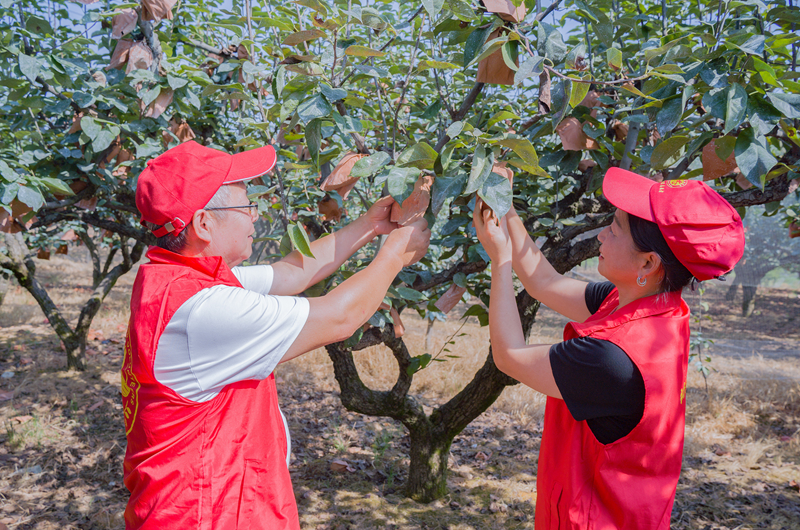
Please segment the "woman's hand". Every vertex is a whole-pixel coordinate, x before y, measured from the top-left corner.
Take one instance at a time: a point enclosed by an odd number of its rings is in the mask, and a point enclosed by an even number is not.
[[[508,229],[507,216],[499,219],[489,206],[484,203],[480,198],[477,198],[475,209],[473,216],[473,223],[476,229],[478,238],[493,262],[499,263],[510,262],[512,258],[512,247],[511,240]]]
[[[375,235],[385,235],[390,233],[398,227],[397,223],[390,222],[392,207],[395,201],[391,196],[386,196],[376,201],[363,216],[364,220],[373,231]]]

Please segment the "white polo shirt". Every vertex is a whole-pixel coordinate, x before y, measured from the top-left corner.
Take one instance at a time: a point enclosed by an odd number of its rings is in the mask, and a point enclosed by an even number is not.
[[[180,306],[167,325],[158,342],[154,364],[154,372],[157,380],[183,397],[196,402],[204,402],[213,399],[226,385],[244,380],[263,380],[270,375],[301,331],[309,315],[309,300],[298,297],[269,295],[274,275],[271,265],[234,267],[232,271],[244,288],[219,285],[201,290]],[[286,431],[288,465],[291,446],[288,424],[281,411]]]

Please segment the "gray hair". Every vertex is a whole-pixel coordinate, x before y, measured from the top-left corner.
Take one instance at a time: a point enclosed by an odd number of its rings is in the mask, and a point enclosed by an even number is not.
[[[186,247],[188,243],[188,230],[191,223],[191,218],[186,226],[179,234],[175,235],[169,233],[161,237],[156,240],[156,246],[169,251],[180,254]],[[203,208],[218,208],[227,206],[231,196],[231,190],[229,185],[222,185]],[[152,231],[160,228],[160,225],[145,221],[144,223],[145,227]],[[222,218],[228,213],[223,210],[218,210],[209,213]]]

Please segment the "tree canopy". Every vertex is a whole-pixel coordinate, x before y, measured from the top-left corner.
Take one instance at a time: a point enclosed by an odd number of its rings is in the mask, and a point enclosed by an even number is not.
[[[136,179],[148,160],[180,142],[192,140],[232,152],[272,143],[280,152],[277,170],[248,188],[262,215],[257,261],[270,251],[309,253],[307,242],[350,220],[383,193],[403,204],[398,220],[424,215],[434,227],[434,239],[425,261],[401,274],[369,326],[344,343],[329,346],[345,404],[358,412],[392,416],[407,425],[412,437],[412,468],[428,470],[409,479],[408,493],[425,501],[441,495],[450,440],[514,381],[496,371],[489,352],[486,365],[465,390],[427,416],[408,390],[415,371],[431,365],[432,352],[410,353],[396,331],[401,310],[411,308],[423,315],[440,313],[466,297],[473,303],[467,312],[485,322],[488,291],[487,258],[470,224],[476,193],[500,215],[514,207],[557,270],[565,272],[598,252],[593,232],[609,223],[612,208],[599,192],[605,170],[616,165],[659,180],[704,178],[744,214],[746,206],[769,203],[790,223],[797,213],[779,204],[798,184],[800,97],[797,67],[799,9],[790,2],[743,0],[554,2],[547,7],[532,1],[425,0],[421,3],[374,0],[299,0],[283,3],[153,0],[115,4],[0,0],[0,109],[0,230],[24,233],[23,246],[2,250],[0,265],[22,281],[34,273],[29,251],[62,247],[69,229],[87,246],[117,248],[129,267],[153,240],[140,226],[134,200]],[[374,392],[360,382],[351,352],[380,342],[388,345],[399,362],[399,380],[391,392]],[[335,276],[306,293],[317,296],[367,262],[367,254],[357,256]],[[529,333],[539,303],[520,292],[518,306]],[[115,279],[98,283],[98,306]],[[40,291],[38,300],[47,314],[47,296]],[[57,311],[51,307],[48,317],[56,327]],[[111,274],[98,257],[96,270]]]

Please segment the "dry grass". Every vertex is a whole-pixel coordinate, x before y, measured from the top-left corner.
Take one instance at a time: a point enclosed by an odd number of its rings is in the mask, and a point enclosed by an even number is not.
[[[293,478],[303,529],[444,528],[452,530],[533,528],[536,471],[544,398],[519,384],[506,390],[494,405],[456,437],[451,452],[448,496],[425,506],[401,497],[407,464],[408,439],[402,426],[384,418],[365,417],[344,410],[338,399],[331,363],[322,349],[280,366],[277,372],[282,405],[290,421],[294,445]],[[0,311],[0,371],[15,371],[12,379],[0,379],[0,391],[15,391],[13,400],[0,402],[0,521],[11,528],[64,529],[119,528],[127,492],[121,484],[121,465],[125,442],[118,399],[120,344],[127,318],[126,298],[134,276],[124,277],[95,320],[86,373],[64,373],[65,357],[36,305],[23,290],[13,287]],[[800,494],[795,484],[800,481],[800,366],[796,357],[739,359],[715,356],[707,395],[703,378],[690,366],[684,464],[673,514],[674,529],[799,528]],[[461,358],[434,363],[416,376],[411,392],[432,408],[456,394],[485,361],[489,331],[470,322],[450,350]],[[75,318],[90,285],[87,262],[77,262],[73,255],[40,264],[42,279],[71,318]],[[392,387],[398,367],[386,348],[376,347],[356,354],[356,361],[365,383],[378,390]],[[559,339],[563,318],[543,309],[532,341],[552,342]],[[406,312],[407,343],[413,355],[424,353],[426,322]],[[461,325],[456,317],[434,325],[429,339],[431,353],[436,353]],[[761,321],[786,331],[780,316],[767,312],[772,303],[784,310],[791,295],[764,296]],[[350,462],[352,472],[332,472],[329,462],[337,458]],[[715,319],[720,320],[718,336],[726,336],[723,307],[715,307]],[[767,335],[762,326],[753,334],[793,339],[793,334]]]

